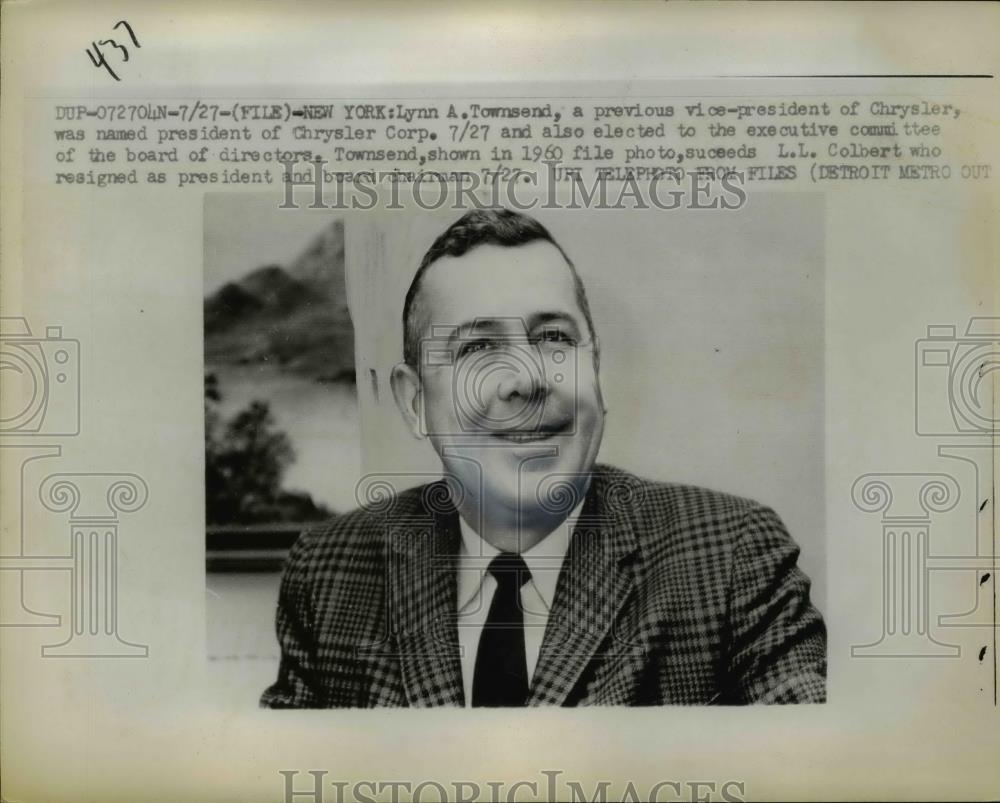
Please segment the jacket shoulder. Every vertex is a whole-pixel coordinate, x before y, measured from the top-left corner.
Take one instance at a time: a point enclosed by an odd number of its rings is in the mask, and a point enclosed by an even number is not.
[[[664,555],[661,548],[668,545],[679,551],[692,551],[702,554],[705,550],[730,552],[748,531],[753,520],[766,520],[770,526],[782,527],[779,519],[769,508],[752,499],[706,487],[648,479],[611,466],[598,466],[601,487],[611,502],[621,507],[622,503],[614,498],[627,500],[626,508],[639,543],[647,552]]]
[[[424,508],[424,500],[436,484],[432,483],[395,493],[388,490],[385,494],[374,494],[366,505],[306,528],[299,536],[290,550],[285,571],[307,575],[324,574],[333,571],[349,571],[379,559],[385,542],[386,529],[394,520],[403,521],[422,515]]]
[[[721,520],[731,517],[743,518],[751,511],[765,507],[752,499],[701,486],[648,479],[612,466],[600,465],[598,470],[603,492],[614,500],[615,496],[626,498],[634,512],[641,517],[664,522],[673,521],[697,521],[705,519]]]

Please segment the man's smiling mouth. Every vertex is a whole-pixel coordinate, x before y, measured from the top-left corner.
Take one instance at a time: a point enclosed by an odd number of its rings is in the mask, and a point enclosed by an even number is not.
[[[553,426],[547,426],[525,431],[519,430],[503,431],[492,433],[495,438],[511,443],[520,444],[542,442],[558,435],[565,434],[569,429],[569,422]]]

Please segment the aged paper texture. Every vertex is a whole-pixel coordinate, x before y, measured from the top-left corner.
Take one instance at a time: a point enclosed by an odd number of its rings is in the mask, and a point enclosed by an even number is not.
[[[991,4],[441,4],[11,2],[3,4],[0,253],[0,739],[3,801],[153,801],[995,799],[999,793],[996,468],[1000,339],[997,276],[999,10]]]

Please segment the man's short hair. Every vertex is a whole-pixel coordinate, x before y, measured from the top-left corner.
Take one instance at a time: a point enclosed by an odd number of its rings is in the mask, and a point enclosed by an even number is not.
[[[434,262],[444,256],[461,257],[476,246],[487,244],[509,247],[515,247],[537,241],[545,241],[557,248],[572,273],[578,304],[586,320],[591,336],[596,334],[583,283],[572,261],[543,225],[529,216],[504,208],[474,210],[466,213],[439,236],[424,255],[406,294],[402,316],[404,361],[412,367],[419,369],[420,341],[425,324],[420,313],[419,293],[425,273]]]

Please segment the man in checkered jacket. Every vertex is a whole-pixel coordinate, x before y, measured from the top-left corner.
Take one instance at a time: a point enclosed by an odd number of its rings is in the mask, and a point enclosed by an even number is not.
[[[260,699],[267,707],[476,706],[722,704],[824,702],[827,641],[822,617],[809,600],[809,580],[795,565],[799,551],[775,513],[755,502],[700,488],[647,481],[596,462],[606,416],[598,378],[600,354],[584,287],[571,261],[545,228],[527,216],[505,210],[480,210],[464,215],[432,244],[416,273],[403,306],[404,358],[390,376],[396,403],[415,437],[428,439],[441,459],[443,479],[405,490],[406,477],[365,477],[362,508],[303,534],[290,552],[280,591],[276,626],[282,651],[278,677]]]

